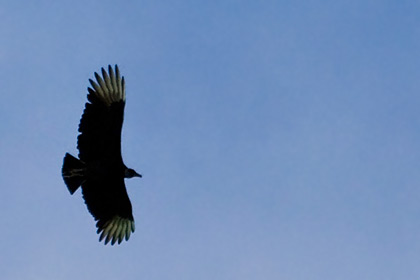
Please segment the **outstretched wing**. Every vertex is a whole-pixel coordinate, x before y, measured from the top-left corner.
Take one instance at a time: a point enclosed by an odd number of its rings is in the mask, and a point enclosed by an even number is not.
[[[123,163],[121,153],[121,133],[125,103],[125,90],[124,77],[120,76],[119,68],[115,65],[115,73],[110,65],[107,72],[102,68],[102,77],[95,72],[96,81],[90,80],[92,88],[88,88],[89,93],[87,97],[89,102],[87,102],[80,123],[78,140],[79,158],[90,167],[88,176],[82,185],[83,198],[90,212],[97,222],[98,233],[101,233],[100,241],[105,238],[105,244],[111,241],[111,244],[120,243],[125,237],[126,241],[134,230],[134,220],[132,214],[132,207],[124,184]]]
[[[132,214],[132,206],[127,194],[123,177],[107,176],[105,177],[98,177],[90,178],[85,182],[83,184],[83,197],[90,213],[92,214],[97,222],[97,234],[101,233],[100,240],[105,239],[105,245],[110,241],[113,246],[115,242],[121,243],[124,238],[128,240],[132,231],[134,233],[134,220]]]
[[[85,162],[89,162],[99,160],[105,158],[122,161],[121,154],[121,132],[123,121],[125,102],[125,86],[124,77],[120,77],[120,73],[117,64],[114,72],[111,66],[108,67],[108,74],[102,67],[102,77],[95,72],[96,81],[89,80],[93,88],[88,88],[89,93],[87,97],[89,102],[86,103],[84,112],[79,125],[79,132],[81,133],[78,137],[79,158]]]

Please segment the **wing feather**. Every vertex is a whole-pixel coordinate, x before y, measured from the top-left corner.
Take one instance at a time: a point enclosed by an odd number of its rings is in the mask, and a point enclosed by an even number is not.
[[[84,183],[82,187],[83,197],[89,211],[97,221],[97,232],[100,236],[99,241],[105,240],[105,244],[111,242],[112,245],[118,242],[119,245],[125,236],[127,241],[131,232],[134,232],[134,219],[132,213],[132,207],[122,177],[118,182],[111,176],[107,176],[94,180],[89,180]]]
[[[121,156],[121,132],[123,123],[125,102],[125,95],[122,91],[124,87],[124,78],[120,76],[118,67],[115,65],[115,72],[118,74],[115,76],[110,65],[109,65],[109,74],[102,68],[102,77],[95,73],[96,82],[91,79],[89,81],[92,87],[88,89],[88,102],[86,103],[84,112],[79,125],[78,147],[79,151],[79,158],[85,162],[96,160],[106,157],[112,157],[117,158],[122,161]]]

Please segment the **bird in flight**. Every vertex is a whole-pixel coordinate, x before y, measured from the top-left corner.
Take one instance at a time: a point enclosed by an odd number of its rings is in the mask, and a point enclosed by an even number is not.
[[[137,172],[124,164],[121,153],[121,134],[126,96],[124,77],[121,77],[117,64],[114,69],[108,65],[108,73],[102,68],[102,77],[95,72],[96,82],[90,79],[91,88],[88,88],[87,102],[79,125],[79,134],[77,144],[79,152],[79,159],[66,152],[62,168],[62,175],[70,194],[74,194],[77,189],[81,186],[83,197],[89,211],[96,221],[97,232],[100,236],[99,241],[105,239],[104,244],[110,242],[113,246],[117,241],[119,245],[125,237],[127,241],[135,228],[134,219],[132,213],[132,206],[125,187],[124,178],[143,177]]]

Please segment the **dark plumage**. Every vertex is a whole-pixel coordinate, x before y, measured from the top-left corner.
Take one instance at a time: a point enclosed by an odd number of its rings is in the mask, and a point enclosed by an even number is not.
[[[87,102],[79,126],[80,135],[78,137],[79,160],[66,152],[61,173],[71,195],[81,186],[84,199],[88,209],[97,222],[97,234],[101,233],[99,241],[105,238],[105,245],[110,241],[112,245],[117,241],[119,245],[124,238],[128,240],[135,228],[131,204],[125,187],[124,178],[142,177],[132,169],[126,167],[121,157],[121,134],[125,103],[125,88],[124,77],[120,77],[119,69],[115,65],[115,73],[110,65],[107,73],[102,67],[102,77],[95,72],[96,81],[90,80],[92,88],[88,88]]]

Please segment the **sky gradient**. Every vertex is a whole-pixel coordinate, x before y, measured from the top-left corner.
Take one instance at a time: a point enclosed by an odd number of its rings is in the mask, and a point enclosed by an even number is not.
[[[136,1],[3,1],[0,7],[0,65],[1,87],[0,118],[0,209],[2,220],[0,267],[2,279],[100,279],[199,280],[250,279],[325,280],[420,279],[420,148],[420,3],[415,1]],[[88,78],[108,64],[118,64],[126,80],[127,98],[122,144],[124,162],[143,175],[142,179],[125,180],[136,222],[136,231],[128,241],[118,246],[106,246],[98,242],[94,221],[84,205],[80,190],[71,197],[61,177],[62,158],[67,151],[76,156],[77,127],[86,101]]]

